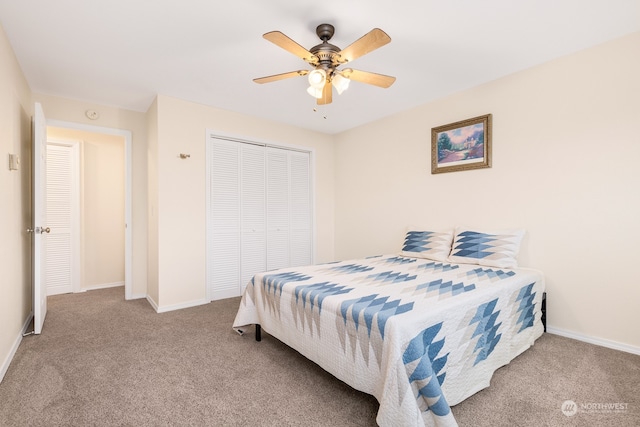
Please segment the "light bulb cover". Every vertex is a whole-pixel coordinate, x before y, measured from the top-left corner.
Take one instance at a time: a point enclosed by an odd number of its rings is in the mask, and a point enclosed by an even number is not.
[[[307,89],[307,91],[308,93],[315,98],[318,99],[322,98],[323,89],[322,91],[322,89],[311,86]]]
[[[342,92],[348,88],[350,81],[350,80],[346,78],[339,74],[334,74],[333,78],[332,79],[332,83],[339,95],[343,93]]]
[[[326,72],[322,69],[319,68],[314,70],[309,73],[308,78],[309,83],[312,87],[322,89],[325,83],[326,79]]]

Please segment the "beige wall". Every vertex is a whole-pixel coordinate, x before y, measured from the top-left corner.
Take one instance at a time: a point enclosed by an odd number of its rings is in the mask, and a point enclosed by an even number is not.
[[[51,127],[47,127],[47,135],[49,140],[53,139],[79,142],[81,147],[80,183],[82,267],[81,278],[81,288],[86,289],[97,288],[125,283],[124,261],[125,253],[124,249],[125,243],[124,233],[125,227],[124,207],[125,193],[125,165],[124,160],[125,138],[121,136],[95,133],[80,130]]]
[[[47,120],[55,120],[99,127],[131,131],[132,137],[132,294],[133,298],[146,297],[147,291],[147,144],[146,114],[143,113],[69,99],[40,94],[34,94],[34,100],[41,103]],[[97,120],[89,120],[84,113],[89,109],[98,111],[100,115]]]
[[[157,239],[158,257],[158,298],[155,302],[160,310],[164,310],[206,301],[205,276],[206,256],[205,221],[206,182],[205,141],[207,129],[265,141],[314,148],[316,156],[316,192],[315,215],[317,235],[316,242],[316,261],[321,262],[334,260],[334,163],[333,139],[329,136],[206,106],[192,103],[165,96],[158,96],[156,102],[158,131],[157,136],[157,153],[149,152],[157,158],[157,170],[149,181],[157,179],[157,195],[149,198],[149,214],[157,213],[157,235],[150,229],[149,242]],[[179,158],[180,153],[190,154],[190,158],[185,160]]]
[[[640,237],[640,130],[640,32],[495,81],[339,135],[336,140],[336,254],[339,259],[398,251],[406,225],[423,224],[433,227],[464,225],[489,228],[523,227],[527,229],[519,264],[540,269],[546,273],[548,293],[548,322],[555,332],[640,348],[640,312],[637,307],[640,296],[636,264]],[[493,114],[493,168],[435,175],[430,174],[430,128],[489,113]]]
[[[112,141],[85,140],[83,157],[84,199],[83,229],[84,233],[84,287],[93,288],[118,283],[124,284],[125,277],[124,258],[125,239],[124,200],[125,175],[124,160],[124,138],[112,137]]]
[[[0,26],[0,222],[3,231],[0,241],[0,381],[20,340],[22,331],[31,311],[32,302],[30,254],[31,248],[31,236],[25,232],[31,225],[31,118],[33,111],[31,92],[2,28]],[[19,170],[9,171],[9,154],[19,154],[21,162]]]

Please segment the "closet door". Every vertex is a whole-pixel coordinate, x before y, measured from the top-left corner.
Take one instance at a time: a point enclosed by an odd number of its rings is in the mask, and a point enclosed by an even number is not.
[[[240,286],[242,292],[254,275],[266,270],[266,221],[265,214],[266,210],[265,203],[265,147],[240,143],[241,165],[240,171],[241,179],[241,256],[240,261],[241,267]]]
[[[48,296],[73,292],[74,278],[74,261],[73,244],[74,240],[73,227],[75,202],[74,191],[73,161],[74,149],[70,146],[47,144],[46,180],[47,214],[47,226],[50,226],[51,230],[47,237],[47,250],[45,258],[46,278],[46,291]]]
[[[266,269],[270,270],[288,267],[290,263],[289,256],[289,178],[289,162],[288,155],[289,151],[275,148],[266,147],[266,186],[267,226],[267,243],[266,256],[267,262]]]
[[[289,266],[297,266],[308,265],[312,263],[312,221],[311,198],[310,159],[309,153],[289,151],[290,201],[290,234],[289,238],[290,258]]]
[[[267,190],[266,194],[267,206],[267,270],[295,266],[308,265],[312,263],[312,250],[311,192],[310,175],[310,157],[308,153],[268,147],[267,152],[267,163],[266,170]]]
[[[208,188],[207,209],[207,286],[212,300],[239,296],[255,274],[269,270],[312,263],[312,232],[310,166],[310,154],[306,153],[215,138],[211,138],[207,147],[208,164],[207,169]]]
[[[210,296],[212,300],[227,298],[239,295],[240,291],[240,213],[241,209],[240,176],[240,147],[236,142],[214,139],[209,148],[209,207],[209,229],[207,233],[208,258],[207,263],[207,285],[210,291]]]

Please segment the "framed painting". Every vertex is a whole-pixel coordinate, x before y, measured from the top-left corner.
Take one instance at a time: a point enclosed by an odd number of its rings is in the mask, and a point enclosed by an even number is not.
[[[431,151],[432,155],[431,164],[431,174],[449,172],[471,170],[491,167],[491,142],[492,114],[477,117],[433,128],[431,132]]]

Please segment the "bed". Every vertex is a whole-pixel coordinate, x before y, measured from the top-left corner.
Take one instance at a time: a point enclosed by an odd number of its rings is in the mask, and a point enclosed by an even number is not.
[[[331,263],[271,271],[255,275],[245,289],[233,326],[241,334],[248,325],[256,325],[257,335],[261,329],[293,348],[350,386],[375,396],[380,405],[376,420],[380,426],[457,426],[450,407],[488,386],[493,372],[530,347],[543,332],[541,307],[544,288],[544,276],[540,271],[513,266],[521,235],[505,260],[501,254],[498,261],[483,239],[472,239],[471,243],[481,247],[470,250],[469,239],[460,234],[466,231],[457,229],[439,239],[436,232],[409,229],[401,253]],[[504,252],[504,234],[483,234],[491,236],[490,242],[501,241],[498,252]],[[493,260],[484,260],[481,252],[492,254]],[[430,250],[439,245],[439,251]]]

